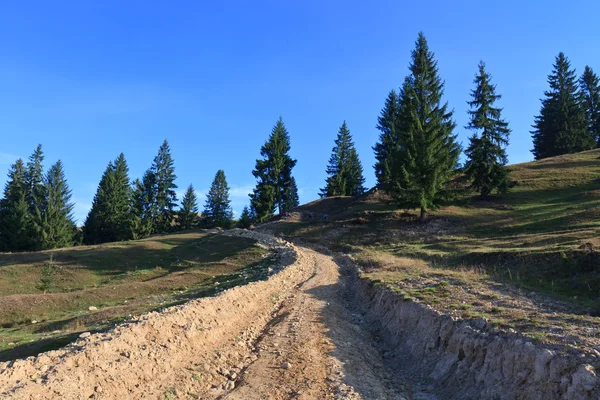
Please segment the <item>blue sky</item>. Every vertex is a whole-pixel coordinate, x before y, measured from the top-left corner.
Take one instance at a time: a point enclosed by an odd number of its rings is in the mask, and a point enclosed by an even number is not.
[[[4,185],[6,169],[18,157],[27,158],[38,143],[43,143],[47,166],[61,158],[76,202],[75,217],[83,222],[101,175],[108,162],[124,151],[134,178],[141,176],[150,165],[164,137],[170,141],[181,192],[192,182],[203,199],[217,169],[224,169],[231,188],[232,203],[238,213],[247,202],[247,194],[255,184],[251,173],[260,148],[277,119],[282,116],[291,135],[292,155],[299,160],[295,172],[302,203],[316,198],[325,177],[325,168],[339,125],[346,120],[356,143],[369,186],[374,183],[372,146],[377,139],[376,119],[390,89],[399,87],[405,75],[417,32],[423,30],[438,60],[440,73],[446,82],[446,99],[454,110],[459,138],[464,144],[468,139],[466,105],[479,60],[484,60],[503,98],[500,103],[513,131],[508,152],[511,163],[532,160],[530,131],[555,55],[563,50],[579,73],[587,63],[600,73],[599,35],[596,20],[600,7],[597,1],[453,1],[406,2],[396,1],[248,1],[214,2],[182,1],[56,1],[4,2],[0,7],[0,136],[0,184]]]

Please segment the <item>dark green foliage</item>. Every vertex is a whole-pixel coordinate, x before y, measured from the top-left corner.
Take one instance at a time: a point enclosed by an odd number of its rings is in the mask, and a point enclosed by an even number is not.
[[[166,139],[159,149],[158,155],[155,158],[150,172],[154,175],[155,193],[154,199],[156,204],[155,209],[157,213],[152,217],[155,219],[154,226],[154,233],[167,233],[171,228],[174,214],[174,210],[177,205],[177,198],[175,190],[177,186],[175,183],[176,176],[174,172],[174,162],[171,156],[170,148]]]
[[[589,66],[586,66],[584,72],[581,77],[580,82],[581,89],[584,99],[584,106],[586,117],[586,125],[588,132],[596,141],[598,146],[600,143],[600,79]]]
[[[429,51],[426,38],[420,33],[413,52],[410,67],[410,74],[406,79],[401,92],[399,124],[401,131],[401,144],[398,151],[391,157],[394,161],[391,186],[393,196],[399,206],[409,208],[421,208],[421,221],[425,221],[427,210],[436,207],[446,194],[445,186],[451,178],[458,163],[460,148],[453,133],[455,125],[447,104],[442,102],[444,84],[438,74],[437,63],[434,59],[434,54]]]
[[[178,222],[181,229],[189,229],[195,225],[197,221],[198,217],[198,213],[197,198],[193,186],[190,184],[184,195],[179,213],[179,218]]]
[[[27,199],[29,215],[28,228],[31,246],[30,250],[39,250],[41,247],[41,210],[44,200],[44,174],[43,163],[44,157],[41,145],[38,145],[35,151],[29,158],[25,177],[27,190]]]
[[[237,224],[238,227],[243,229],[247,229],[251,227],[253,221],[250,210],[247,206],[245,206],[241,214]]]
[[[552,73],[547,77],[550,89],[544,93],[545,97],[542,101],[542,107],[539,115],[535,117],[532,134],[534,147],[532,152],[537,160],[558,155],[588,150],[594,148],[596,144],[596,139],[589,132],[586,126],[586,117],[583,98],[579,88],[575,70],[571,69],[570,63],[562,51],[556,58]]]
[[[48,170],[44,183],[44,200],[39,212],[42,222],[39,228],[41,235],[41,245],[42,249],[51,249],[73,245],[76,231],[76,227],[72,215],[72,211],[74,206],[71,202],[71,191],[68,186],[64,173],[62,162],[60,160]]]
[[[109,163],[102,177],[90,210],[83,227],[84,241],[90,244],[127,240],[131,238],[131,210],[131,189],[129,184],[128,167],[124,156],[122,152],[115,161]]]
[[[374,166],[377,184],[385,186],[389,184],[391,177],[391,166],[394,164],[391,158],[392,154],[397,154],[400,144],[398,121],[399,113],[399,97],[395,90],[392,90],[387,97],[385,104],[378,119],[378,123],[376,127],[380,132],[379,140],[373,148],[375,154],[376,162]]]
[[[155,229],[155,215],[157,214],[155,196],[155,176],[149,169],[144,175],[142,180],[136,179],[133,184],[131,202],[131,234],[134,240],[146,237],[152,234]]]
[[[26,172],[24,162],[19,158],[11,167],[8,174],[8,180],[5,186],[4,193],[4,197],[0,202],[0,251],[24,251],[29,249],[31,245],[28,228],[29,218],[29,210],[27,198],[28,193],[26,185]]]
[[[506,149],[510,132],[508,125],[501,117],[502,108],[493,107],[496,100],[500,99],[502,95],[496,94],[496,86],[491,84],[491,75],[486,72],[484,63],[480,62],[479,71],[474,80],[476,88],[471,91],[472,100],[467,103],[472,108],[469,112],[470,121],[467,127],[475,132],[470,138],[470,144],[466,151],[468,159],[465,165],[466,176],[472,181],[472,186],[479,191],[482,197],[486,197],[494,190],[504,194],[508,188],[508,172],[505,166],[507,162]]]
[[[213,181],[207,197],[203,214],[206,216],[209,227],[216,227],[229,228],[232,222],[233,216],[229,198],[229,189],[224,172],[223,170],[218,170]]]
[[[321,197],[340,196],[351,196],[364,193],[364,180],[362,166],[358,157],[350,132],[347,127],[345,120],[339,130],[326,171],[328,175],[326,181],[326,185],[321,191]]]
[[[280,213],[284,213],[287,211],[286,207],[293,203],[286,200],[286,195],[291,193],[292,176],[291,172],[297,161],[289,157],[290,145],[290,138],[281,117],[275,125],[267,141],[261,148],[261,153],[262,159],[256,161],[256,166],[253,172],[254,177],[258,180],[257,185],[250,197],[252,210],[256,216],[257,222],[262,222],[271,217],[277,207]]]
[[[285,212],[288,212],[295,208],[299,206],[299,198],[297,185],[294,177],[291,177],[289,186],[288,185],[284,194],[284,206]]]

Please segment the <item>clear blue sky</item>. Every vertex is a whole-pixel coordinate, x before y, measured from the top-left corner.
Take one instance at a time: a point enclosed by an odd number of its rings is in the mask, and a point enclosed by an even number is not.
[[[466,106],[479,59],[485,61],[503,98],[501,105],[513,131],[508,155],[511,163],[531,160],[529,131],[556,53],[563,50],[579,73],[587,63],[600,73],[599,33],[597,26],[600,4],[596,1],[441,1],[419,2],[387,1],[232,1],[228,3],[191,1],[56,1],[4,2],[0,7],[0,135],[0,184],[4,185],[6,169],[18,157],[27,158],[39,142],[44,146],[47,166],[61,158],[76,202],[75,215],[81,223],[85,217],[101,175],[108,162],[124,151],[134,179],[147,169],[164,137],[170,141],[181,192],[192,182],[200,195],[206,192],[217,169],[224,168],[231,187],[233,206],[238,213],[247,202],[247,194],[255,183],[251,173],[260,148],[279,116],[283,117],[292,138],[292,155],[299,160],[294,172],[299,185],[302,203],[316,198],[325,177],[325,168],[338,127],[346,120],[356,143],[369,186],[374,183],[372,146],[377,138],[376,119],[390,89],[398,87],[406,74],[411,50],[420,29],[424,32],[439,62],[439,70],[446,83],[446,99],[454,110],[460,140],[465,144],[470,133],[463,128],[467,121]]]

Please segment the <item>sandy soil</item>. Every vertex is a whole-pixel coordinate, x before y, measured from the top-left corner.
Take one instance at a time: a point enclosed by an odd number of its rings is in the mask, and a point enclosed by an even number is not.
[[[68,348],[0,365],[0,398],[31,399],[184,399],[188,398],[255,399],[391,399],[430,398],[420,393],[412,394],[409,386],[388,375],[377,342],[370,334],[348,295],[345,279],[331,257],[307,248],[296,247],[265,235],[240,231],[231,234],[251,235],[282,254],[282,263],[288,265],[267,280],[228,290],[215,297],[193,301],[185,305],[168,309],[161,313],[150,313],[133,322],[120,326],[109,332],[83,337]]]

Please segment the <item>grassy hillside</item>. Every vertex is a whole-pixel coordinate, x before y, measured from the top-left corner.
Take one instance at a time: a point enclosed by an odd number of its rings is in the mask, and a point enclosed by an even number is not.
[[[600,149],[511,166],[511,176],[514,186],[508,194],[481,201],[475,193],[466,192],[458,199],[432,212],[429,222],[423,225],[415,221],[416,211],[397,210],[383,192],[374,192],[355,198],[346,197],[322,199],[301,207],[291,217],[264,225],[264,229],[274,231],[290,238],[299,237],[304,240],[350,253],[365,267],[366,276],[378,284],[384,284],[411,300],[425,301],[445,312],[464,318],[485,318],[508,329],[518,328],[539,339],[560,341],[566,336],[576,337],[587,336],[587,344],[600,344],[600,295],[600,257],[597,252],[600,247]]]
[[[133,314],[137,314],[213,293],[224,288],[264,276],[268,252],[249,239],[208,234],[200,231],[152,237],[142,240],[63,249],[47,252],[0,254],[0,360],[23,356],[64,344],[83,331],[104,328]]]

